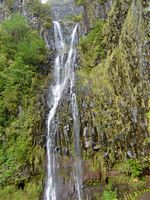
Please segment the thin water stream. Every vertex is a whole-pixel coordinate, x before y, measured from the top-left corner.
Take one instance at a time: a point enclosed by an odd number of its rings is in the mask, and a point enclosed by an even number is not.
[[[57,155],[55,151],[55,132],[56,134],[55,127],[55,118],[58,106],[60,101],[63,96],[64,91],[70,83],[70,94],[72,111],[73,121],[74,140],[75,148],[74,178],[78,199],[80,200],[82,199],[82,195],[81,191],[82,183],[81,161],[80,154],[80,147],[79,143],[80,139],[79,134],[80,127],[79,122],[79,117],[76,96],[74,88],[75,82],[75,77],[74,68],[76,60],[75,40],[78,26],[78,23],[73,30],[71,36],[71,41],[68,49],[65,40],[64,41],[61,27],[58,21],[54,21],[54,33],[55,43],[56,55],[54,67],[53,80],[53,85],[50,91],[51,96],[49,104],[52,105],[48,115],[47,130],[47,140],[46,144],[47,150],[47,178],[46,183],[44,200],[57,200],[57,176],[56,172],[57,164]],[[66,55],[67,53],[67,59],[65,59]]]

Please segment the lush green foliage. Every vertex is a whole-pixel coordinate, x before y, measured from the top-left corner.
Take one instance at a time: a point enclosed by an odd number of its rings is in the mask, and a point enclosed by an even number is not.
[[[104,56],[104,49],[101,43],[102,41],[102,33],[104,25],[105,24],[103,20],[100,20],[96,22],[93,28],[88,34],[88,35],[82,38],[81,37],[80,44],[80,55],[82,59],[81,60],[81,66],[86,68],[87,69],[93,68],[96,64],[100,62],[100,61]]]
[[[133,177],[138,177],[140,174],[142,170],[142,168],[138,160],[133,159],[129,159],[128,161],[127,159],[127,163],[129,167],[129,173],[131,173]]]
[[[21,3],[22,5],[27,12],[28,13],[28,17],[31,21],[30,22],[32,23],[34,21],[34,24],[31,25],[36,25],[37,28],[40,28],[41,24],[44,29],[49,29],[51,26],[51,18],[50,14],[51,12],[51,8],[49,3],[45,4],[42,4],[40,0],[35,0],[29,1],[31,0],[25,0],[23,4],[23,1],[15,3],[17,2],[14,0],[7,0],[4,2],[6,6],[5,9],[7,9],[6,14],[16,13],[16,11],[21,12],[23,8],[21,7]],[[34,19],[33,18],[34,16]]]
[[[0,46],[2,47],[0,50],[0,184],[3,185],[14,182],[16,184],[23,179],[29,178],[29,173],[28,168],[34,161],[43,157],[43,152],[39,147],[34,156],[35,146],[33,145],[34,133],[38,128],[41,117],[40,109],[37,108],[41,105],[37,101],[37,90],[39,94],[42,89],[43,89],[46,78],[42,73],[42,67],[45,63],[46,59],[45,55],[46,51],[44,42],[39,38],[38,34],[29,27],[25,18],[19,15],[15,15],[10,19],[4,22],[0,27]],[[37,166],[40,161],[36,161]]]
[[[132,178],[136,178],[140,176],[142,169],[142,167],[140,161],[135,159],[127,159],[126,162],[120,163],[118,166],[118,170],[122,173],[123,173],[127,176],[131,176]]]
[[[117,200],[117,195],[116,191],[112,191],[111,189],[111,185],[109,185],[104,191],[103,193],[102,200]]]
[[[31,182],[30,184],[29,182],[24,190],[19,190],[14,186],[6,186],[4,189],[0,190],[0,194],[1,200],[6,200],[10,199],[15,200],[35,200],[39,199],[39,194],[40,194],[42,190],[42,186],[41,183],[37,182]]]

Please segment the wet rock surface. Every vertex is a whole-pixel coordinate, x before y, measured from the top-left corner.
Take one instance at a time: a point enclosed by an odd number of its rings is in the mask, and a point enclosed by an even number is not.
[[[67,1],[62,2],[64,1],[53,2],[51,5],[52,7],[52,16],[53,20],[68,21],[68,22],[71,21],[74,16],[77,16],[81,14],[82,11],[83,13],[83,7],[76,6],[76,5],[73,0]]]
[[[150,192],[145,192],[145,193],[141,195],[136,199],[139,200],[149,200],[150,198]]]
[[[101,19],[106,19],[108,15],[108,11],[109,12],[112,5],[113,0],[109,0],[103,1],[101,3],[97,0],[93,2],[92,0],[88,0],[85,5],[84,7],[83,20],[83,29],[85,33],[88,33],[89,31],[93,26],[96,20]]]

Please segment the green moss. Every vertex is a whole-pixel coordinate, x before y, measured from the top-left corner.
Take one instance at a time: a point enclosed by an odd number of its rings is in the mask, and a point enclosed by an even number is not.
[[[80,6],[80,5],[84,5],[85,4],[87,0],[75,0],[76,4]]]
[[[101,46],[102,36],[102,32],[104,25],[104,21],[102,20],[100,20],[96,22],[93,29],[90,31],[88,35],[82,38],[81,38],[79,46],[79,50],[81,58],[81,62],[80,63],[83,69],[85,66],[87,70],[89,67],[89,69],[94,67],[104,56],[104,50],[102,44]]]
[[[104,35],[103,43],[104,45],[106,49],[107,47],[107,51],[113,52],[112,51],[112,49],[116,47],[118,44],[121,31],[124,24],[124,22],[128,13],[129,7],[130,9],[131,2],[130,0],[124,1],[123,1],[118,0],[114,1],[110,12],[109,13],[106,25],[105,24]]]
[[[143,71],[142,62],[147,57],[143,57],[144,47],[142,46],[147,39],[145,18],[142,15],[143,8],[140,0],[131,5],[131,1],[114,1],[114,2],[108,18],[101,31],[99,31],[98,26],[90,30],[88,34],[80,42],[80,47],[79,49],[81,62],[80,63],[80,68],[78,71],[78,87],[79,93],[78,98],[78,102],[85,102],[88,108],[82,113],[90,125],[97,128],[98,132],[98,143],[100,144],[100,148],[99,152],[104,162],[107,170],[109,170],[117,162],[124,163],[128,162],[128,169],[133,177],[137,177],[141,172],[141,170],[149,166],[149,155],[148,151],[149,139],[144,138],[146,133],[148,132],[146,122],[147,121],[146,116],[148,109],[148,82],[147,71]],[[134,112],[136,113],[138,122],[134,122],[133,116]],[[88,158],[92,158],[93,154],[88,150],[89,153]],[[108,154],[108,158],[103,158],[104,153]],[[142,127],[138,124],[143,122],[146,124]],[[145,156],[140,156],[144,148]],[[134,156],[131,160],[127,158]],[[135,11],[139,9],[139,13]]]

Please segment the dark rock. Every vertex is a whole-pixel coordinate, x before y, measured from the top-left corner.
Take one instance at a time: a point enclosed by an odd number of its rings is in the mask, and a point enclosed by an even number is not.
[[[19,182],[17,186],[18,190],[24,190],[25,186],[25,180],[21,180],[23,181]]]

